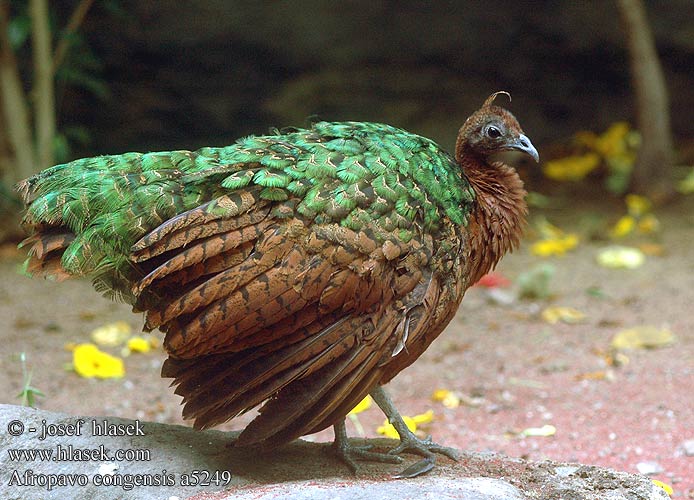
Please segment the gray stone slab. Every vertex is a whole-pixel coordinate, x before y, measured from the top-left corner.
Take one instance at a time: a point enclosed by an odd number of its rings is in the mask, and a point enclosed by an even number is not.
[[[264,453],[229,447],[235,433],[212,431],[199,432],[187,427],[107,417],[79,417],[10,405],[0,405],[0,498],[4,500],[78,500],[87,499],[150,500],[209,500],[293,498],[298,499],[401,499],[412,498],[490,500],[554,499],[573,500],[667,500],[667,495],[646,477],[586,465],[545,462],[534,463],[493,454],[463,453],[460,461],[455,463],[443,458],[431,474],[411,480],[393,480],[392,476],[417,459],[411,456],[403,465],[365,463],[358,476],[354,476],[329,453],[327,445],[301,441]],[[393,440],[369,440],[379,449],[393,446]],[[105,430],[123,435],[103,435]]]

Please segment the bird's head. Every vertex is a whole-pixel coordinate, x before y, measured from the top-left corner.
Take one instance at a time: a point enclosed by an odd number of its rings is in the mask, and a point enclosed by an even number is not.
[[[539,163],[539,154],[529,139],[524,133],[515,117],[507,110],[493,104],[496,97],[500,94],[505,94],[510,98],[510,93],[503,91],[493,93],[484,103],[483,106],[469,117],[461,128],[458,135],[455,153],[456,159],[460,164],[467,155],[481,159],[486,163],[488,158],[497,153],[508,151],[519,151],[532,157],[535,161]]]

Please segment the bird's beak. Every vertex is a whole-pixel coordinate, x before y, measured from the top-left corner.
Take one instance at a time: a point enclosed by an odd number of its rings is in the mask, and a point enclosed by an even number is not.
[[[523,134],[520,134],[515,141],[509,143],[508,145],[509,149],[516,150],[527,154],[532,157],[535,161],[539,163],[539,153],[533,145],[528,137]]]

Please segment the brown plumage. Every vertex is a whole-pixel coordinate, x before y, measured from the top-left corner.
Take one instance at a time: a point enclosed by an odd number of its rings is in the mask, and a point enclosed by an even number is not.
[[[352,123],[318,124],[310,130],[249,139],[219,150],[99,158],[57,167],[24,182],[21,187],[31,205],[24,223],[34,232],[24,243],[30,246],[29,270],[41,274],[89,274],[102,289],[114,291],[145,313],[145,329],[161,329],[169,355],[161,374],[172,379],[184,401],[183,417],[194,419],[197,429],[216,425],[260,405],[259,415],[241,432],[237,445],[277,445],[343,422],[345,415],[364,397],[415,361],[452,319],[466,289],[494,266],[504,253],[518,245],[526,211],[522,183],[513,168],[489,158],[498,151],[521,150],[537,159],[537,153],[511,113],[493,104],[496,93],[465,122],[459,133],[454,159],[427,140],[385,125]],[[113,199],[98,199],[103,192],[112,193]]]

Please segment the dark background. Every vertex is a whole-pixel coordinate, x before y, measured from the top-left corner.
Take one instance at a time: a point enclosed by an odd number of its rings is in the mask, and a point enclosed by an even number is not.
[[[99,96],[82,86],[66,85],[59,95],[59,130],[76,126],[87,129],[86,141],[71,144],[71,157],[136,150],[191,149],[208,145],[224,145],[245,134],[266,132],[270,126],[305,125],[311,119],[384,121],[429,136],[451,149],[459,125],[491,92],[502,89],[513,93],[513,102],[509,105],[537,146],[562,140],[581,128],[601,132],[614,120],[635,120],[627,54],[616,8],[612,1],[416,1],[250,1],[190,0],[173,2],[157,0],[146,1],[95,2],[79,32],[97,62],[92,72],[107,90]],[[694,121],[686,111],[694,100],[694,17],[692,0],[651,0],[646,3],[671,95],[673,127],[678,143],[694,135]],[[66,18],[75,2],[62,2]],[[81,56],[78,50],[71,52],[72,63]]]

